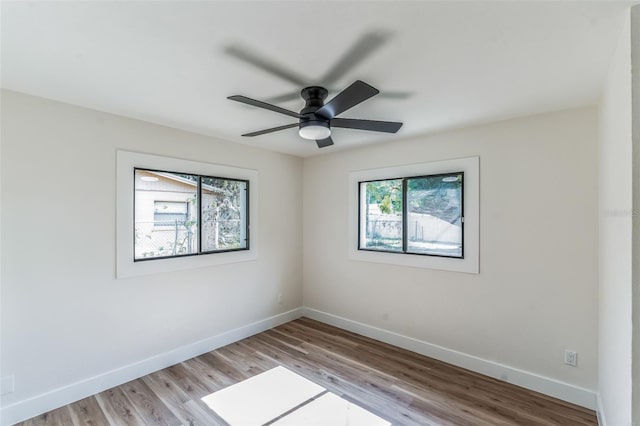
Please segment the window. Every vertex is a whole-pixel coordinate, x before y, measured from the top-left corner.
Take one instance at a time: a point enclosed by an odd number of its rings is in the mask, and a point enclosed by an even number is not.
[[[480,157],[468,157],[350,171],[346,183],[348,190],[348,218],[346,246],[350,260],[419,268],[476,274],[480,272]],[[459,193],[450,187],[456,175],[461,175]],[[370,191],[368,203],[366,203],[368,183]],[[440,226],[426,226],[433,222]]]
[[[255,170],[229,165],[218,164],[123,150],[117,150],[116,185],[116,269],[115,274],[118,279],[184,270],[230,264],[240,262],[250,262],[258,259],[260,243],[259,216],[259,173]],[[230,177],[234,179],[212,178],[237,182],[246,183],[245,195],[239,199],[245,203],[240,210],[240,241],[246,239],[246,246],[232,249],[228,249],[234,243],[225,230],[221,222],[217,232],[222,231],[222,235],[218,240],[218,249],[215,255],[199,255],[198,240],[193,240],[197,227],[202,227],[205,235],[210,224],[197,222],[199,215],[198,204],[190,201],[198,197],[197,184],[199,177],[207,178],[216,177]],[[188,240],[186,246],[193,250],[191,254],[150,257],[153,261],[137,260],[143,250],[136,251],[134,240],[142,237],[149,240],[141,231],[148,233],[154,229],[156,204],[152,201],[146,201],[144,221],[149,222],[146,229],[136,229],[135,214],[143,212],[136,205],[151,195],[155,195],[155,201],[187,203],[187,218],[195,217],[195,224],[189,225],[192,232],[191,247]],[[159,185],[168,179],[184,189],[187,183],[190,189],[186,192],[174,191],[160,191]],[[156,189],[156,191],[139,192],[136,198],[136,187],[142,188],[143,181],[146,189]],[[159,226],[155,228],[158,233],[168,227]],[[174,235],[170,242],[173,243],[175,238],[175,219],[173,225]],[[209,252],[207,247],[214,244],[204,243],[205,252]],[[180,171],[186,173],[169,173],[160,171]],[[208,194],[205,181],[204,192],[206,199]],[[179,239],[184,230],[179,228]],[[135,171],[139,171],[137,179]],[[138,220],[143,221],[142,216]],[[144,251],[150,251],[147,247]]]
[[[359,182],[360,205],[359,226],[360,232],[359,249],[459,258],[463,258],[463,172],[456,172],[423,176]]]
[[[248,181],[244,180],[135,168],[134,173],[134,261],[184,256],[248,249]]]

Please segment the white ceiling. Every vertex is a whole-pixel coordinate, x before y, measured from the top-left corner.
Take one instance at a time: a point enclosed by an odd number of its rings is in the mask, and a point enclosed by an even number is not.
[[[171,2],[20,2],[2,2],[2,87],[78,105],[300,156],[312,155],[473,124],[596,103],[623,21],[627,2]],[[408,93],[405,98],[376,96],[340,116],[405,122],[399,133],[393,135],[335,128],[332,136],[337,145],[319,150],[313,141],[302,140],[293,129],[253,138],[242,138],[243,133],[295,122],[291,117],[229,101],[225,97],[236,94],[263,100],[301,89],[297,85],[224,52],[230,45],[238,47],[302,77],[309,84],[323,84],[321,77],[361,38],[374,32],[387,34],[387,39],[339,79],[331,89],[342,89],[358,78],[378,88],[381,93]],[[297,111],[304,105],[301,99],[278,104]]]

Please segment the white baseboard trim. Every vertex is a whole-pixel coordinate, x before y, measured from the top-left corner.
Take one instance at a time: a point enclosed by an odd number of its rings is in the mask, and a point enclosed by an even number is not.
[[[594,391],[576,386],[553,379],[453,350],[396,333],[304,306],[301,311],[303,316],[359,334],[436,359],[538,392],[594,410],[596,409],[596,395]]]
[[[194,342],[161,354],[88,378],[9,405],[0,409],[0,425],[8,426],[108,389],[170,366],[261,332],[298,318],[302,315],[302,308],[297,308],[287,312],[281,313],[217,335]]]
[[[602,399],[600,394],[598,393],[596,396],[596,402],[597,406],[596,410],[598,425],[601,426],[606,426],[606,420]]]

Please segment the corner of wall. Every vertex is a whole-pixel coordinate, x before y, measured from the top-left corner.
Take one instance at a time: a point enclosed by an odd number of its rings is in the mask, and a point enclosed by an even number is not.
[[[632,322],[633,331],[632,340],[632,424],[640,424],[640,3],[631,8],[631,46],[632,86],[632,173],[633,177],[632,190],[632,213],[632,311],[633,315]]]
[[[634,403],[632,399],[632,378],[637,367],[631,361],[633,354],[633,335],[638,333],[633,328],[634,313],[632,283],[637,261],[633,255],[636,245],[633,240],[638,221],[634,217],[637,201],[633,194],[637,189],[638,174],[632,157],[638,154],[632,148],[633,128],[631,56],[634,33],[631,28],[630,13],[628,9],[621,26],[620,37],[611,61],[603,89],[599,119],[600,135],[598,159],[599,199],[599,296],[598,343],[599,347],[598,384],[598,413],[600,424],[630,425]]]

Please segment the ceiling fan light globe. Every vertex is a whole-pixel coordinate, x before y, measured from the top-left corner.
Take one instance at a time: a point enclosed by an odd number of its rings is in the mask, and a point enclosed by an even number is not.
[[[299,134],[302,138],[312,140],[320,140],[328,138],[331,135],[331,131],[329,127],[318,125],[308,125],[310,126],[301,127],[299,130]]]

